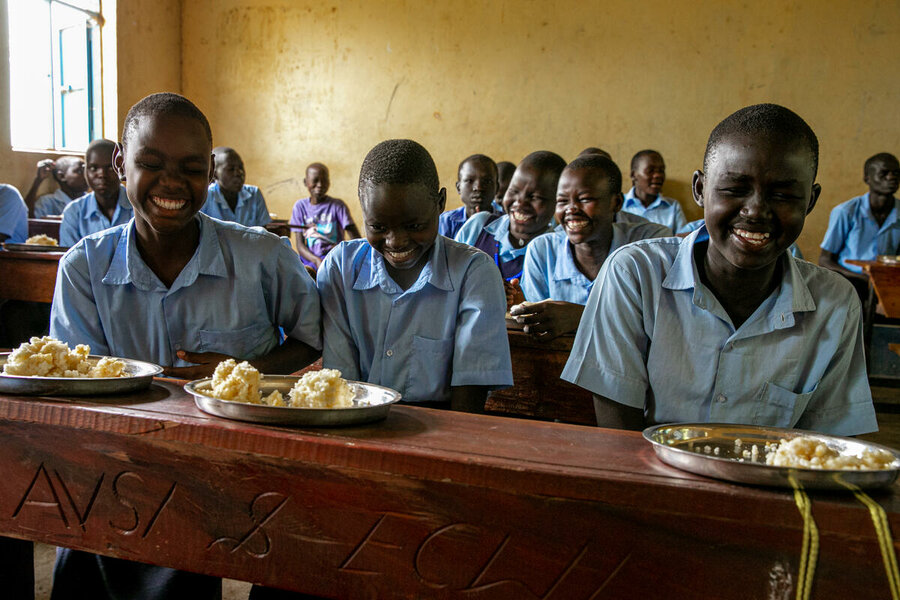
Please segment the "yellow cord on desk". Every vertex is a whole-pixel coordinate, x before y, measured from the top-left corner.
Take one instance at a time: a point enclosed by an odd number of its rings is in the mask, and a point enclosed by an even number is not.
[[[877,535],[891,594],[893,600],[900,600],[900,574],[887,516],[883,508],[869,496],[856,486],[838,479],[840,483],[852,491],[857,499],[867,507]]]
[[[818,530],[811,512],[811,502],[800,484],[791,473],[788,477],[794,491],[794,499],[804,523],[797,591],[796,600],[806,600],[810,598],[812,583],[814,578],[819,546]]]

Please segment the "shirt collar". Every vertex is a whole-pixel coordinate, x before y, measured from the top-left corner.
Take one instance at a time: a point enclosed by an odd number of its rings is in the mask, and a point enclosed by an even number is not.
[[[85,199],[86,205],[84,216],[87,219],[95,216],[105,218],[107,217],[102,213],[97,202],[95,192],[90,192]],[[111,221],[115,221],[122,210],[134,211],[128,199],[125,187],[120,185],[117,201],[117,205],[112,217]]]
[[[130,283],[142,291],[165,290],[165,286],[146,264],[137,249],[135,223],[133,218],[125,227],[119,239],[109,269],[101,282],[110,285],[124,285]],[[189,286],[195,282],[200,274],[223,277],[227,276],[224,258],[214,223],[204,215],[199,213],[194,217],[199,221],[200,235],[197,249],[168,291],[173,292],[181,288]]]
[[[879,228],[879,232],[892,226],[898,222],[898,200],[895,198],[894,206]],[[871,209],[870,202],[870,193],[866,192],[862,197],[864,200],[862,207],[865,217],[873,222],[877,223]]]
[[[639,207],[642,210],[650,210],[656,208],[671,206],[671,202],[661,194],[657,195],[656,199],[648,206],[644,207],[641,201],[635,196],[635,189],[633,186],[624,197],[623,209],[628,208],[635,208]]]
[[[215,201],[222,207],[231,210],[231,209],[221,190],[217,181],[211,184],[210,187],[214,192],[213,197]],[[238,193],[238,198],[235,207],[235,211],[246,202],[251,195],[250,191],[248,189],[247,185],[244,185]]]
[[[442,236],[438,235],[430,251],[429,256],[416,281],[405,293],[413,293],[421,289],[427,284],[445,291],[452,291],[454,287],[450,276],[445,241]],[[387,272],[383,255],[366,243],[366,247],[369,254],[368,259],[363,261],[360,271],[353,285],[353,290],[365,290],[379,286],[387,294],[400,294],[404,292],[393,280]]]
[[[500,259],[506,262],[524,254],[527,249],[527,245],[521,247],[515,246],[511,243],[509,232],[510,216],[505,214],[486,225],[483,229],[494,237],[500,245],[499,250],[499,255]],[[543,233],[552,232],[557,225],[554,219],[552,219]]]

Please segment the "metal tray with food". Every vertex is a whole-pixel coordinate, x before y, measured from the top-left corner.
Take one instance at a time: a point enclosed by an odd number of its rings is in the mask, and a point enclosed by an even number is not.
[[[210,395],[212,377],[188,382],[183,388],[194,397],[196,406],[204,412],[229,419],[272,425],[301,426],[345,426],[373,422],[386,418],[391,405],[400,400],[400,393],[392,389],[364,382],[346,381],[353,391],[352,406],[345,408],[316,408],[273,406],[220,399]],[[260,395],[265,396],[277,390],[286,396],[300,378],[296,376],[265,375],[260,378]]]
[[[126,377],[101,377],[87,378],[65,377],[47,377],[2,374],[3,368],[11,353],[0,353],[0,393],[17,395],[76,396],[118,394],[128,393],[141,390],[149,386],[154,376],[160,375],[163,371],[161,367],[151,363],[125,358],[117,358],[125,364]],[[105,357],[90,355],[87,359],[94,364]]]
[[[877,258],[877,262],[884,264],[892,265],[896,265],[900,264],[900,256],[896,255],[878,255]]]
[[[645,429],[643,435],[652,445],[658,457],[664,462],[674,467],[697,474],[740,483],[784,487],[791,487],[796,483],[808,489],[847,489],[848,485],[863,488],[874,488],[892,485],[900,471],[900,453],[888,447],[857,439],[834,436],[804,430],[732,424],[702,423],[676,423],[658,425]],[[887,460],[883,468],[861,469],[833,469],[780,466],[766,463],[767,453],[772,452],[781,440],[789,441],[804,437],[813,442],[821,442],[840,457],[851,457],[877,455]]]
[[[8,251],[22,252],[57,253],[64,253],[70,248],[68,247],[34,244],[14,243],[3,242],[3,248]]]

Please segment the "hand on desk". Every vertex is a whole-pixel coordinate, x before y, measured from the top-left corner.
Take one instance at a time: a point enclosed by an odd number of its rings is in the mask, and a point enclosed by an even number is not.
[[[515,317],[517,322],[525,324],[524,332],[542,340],[550,340],[563,334],[573,332],[577,330],[584,309],[582,305],[560,301],[549,300],[539,302],[517,304],[510,309],[511,316]]]
[[[164,373],[169,376],[189,380],[199,379],[207,377],[211,377],[219,363],[233,357],[226,355],[212,352],[204,353],[197,353],[182,351],[177,351],[178,358],[188,362],[195,363],[196,366],[182,367],[164,367]]]

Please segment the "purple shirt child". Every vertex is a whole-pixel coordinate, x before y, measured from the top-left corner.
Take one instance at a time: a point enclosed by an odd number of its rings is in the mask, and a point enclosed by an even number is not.
[[[289,224],[306,228],[315,224],[315,230],[318,235],[305,233],[304,236],[307,246],[313,254],[322,258],[334,247],[344,239],[344,229],[354,223],[345,203],[339,199],[326,196],[324,200],[316,204],[312,204],[309,197],[298,200],[294,206]],[[316,266],[301,256],[303,263],[312,267]]]

